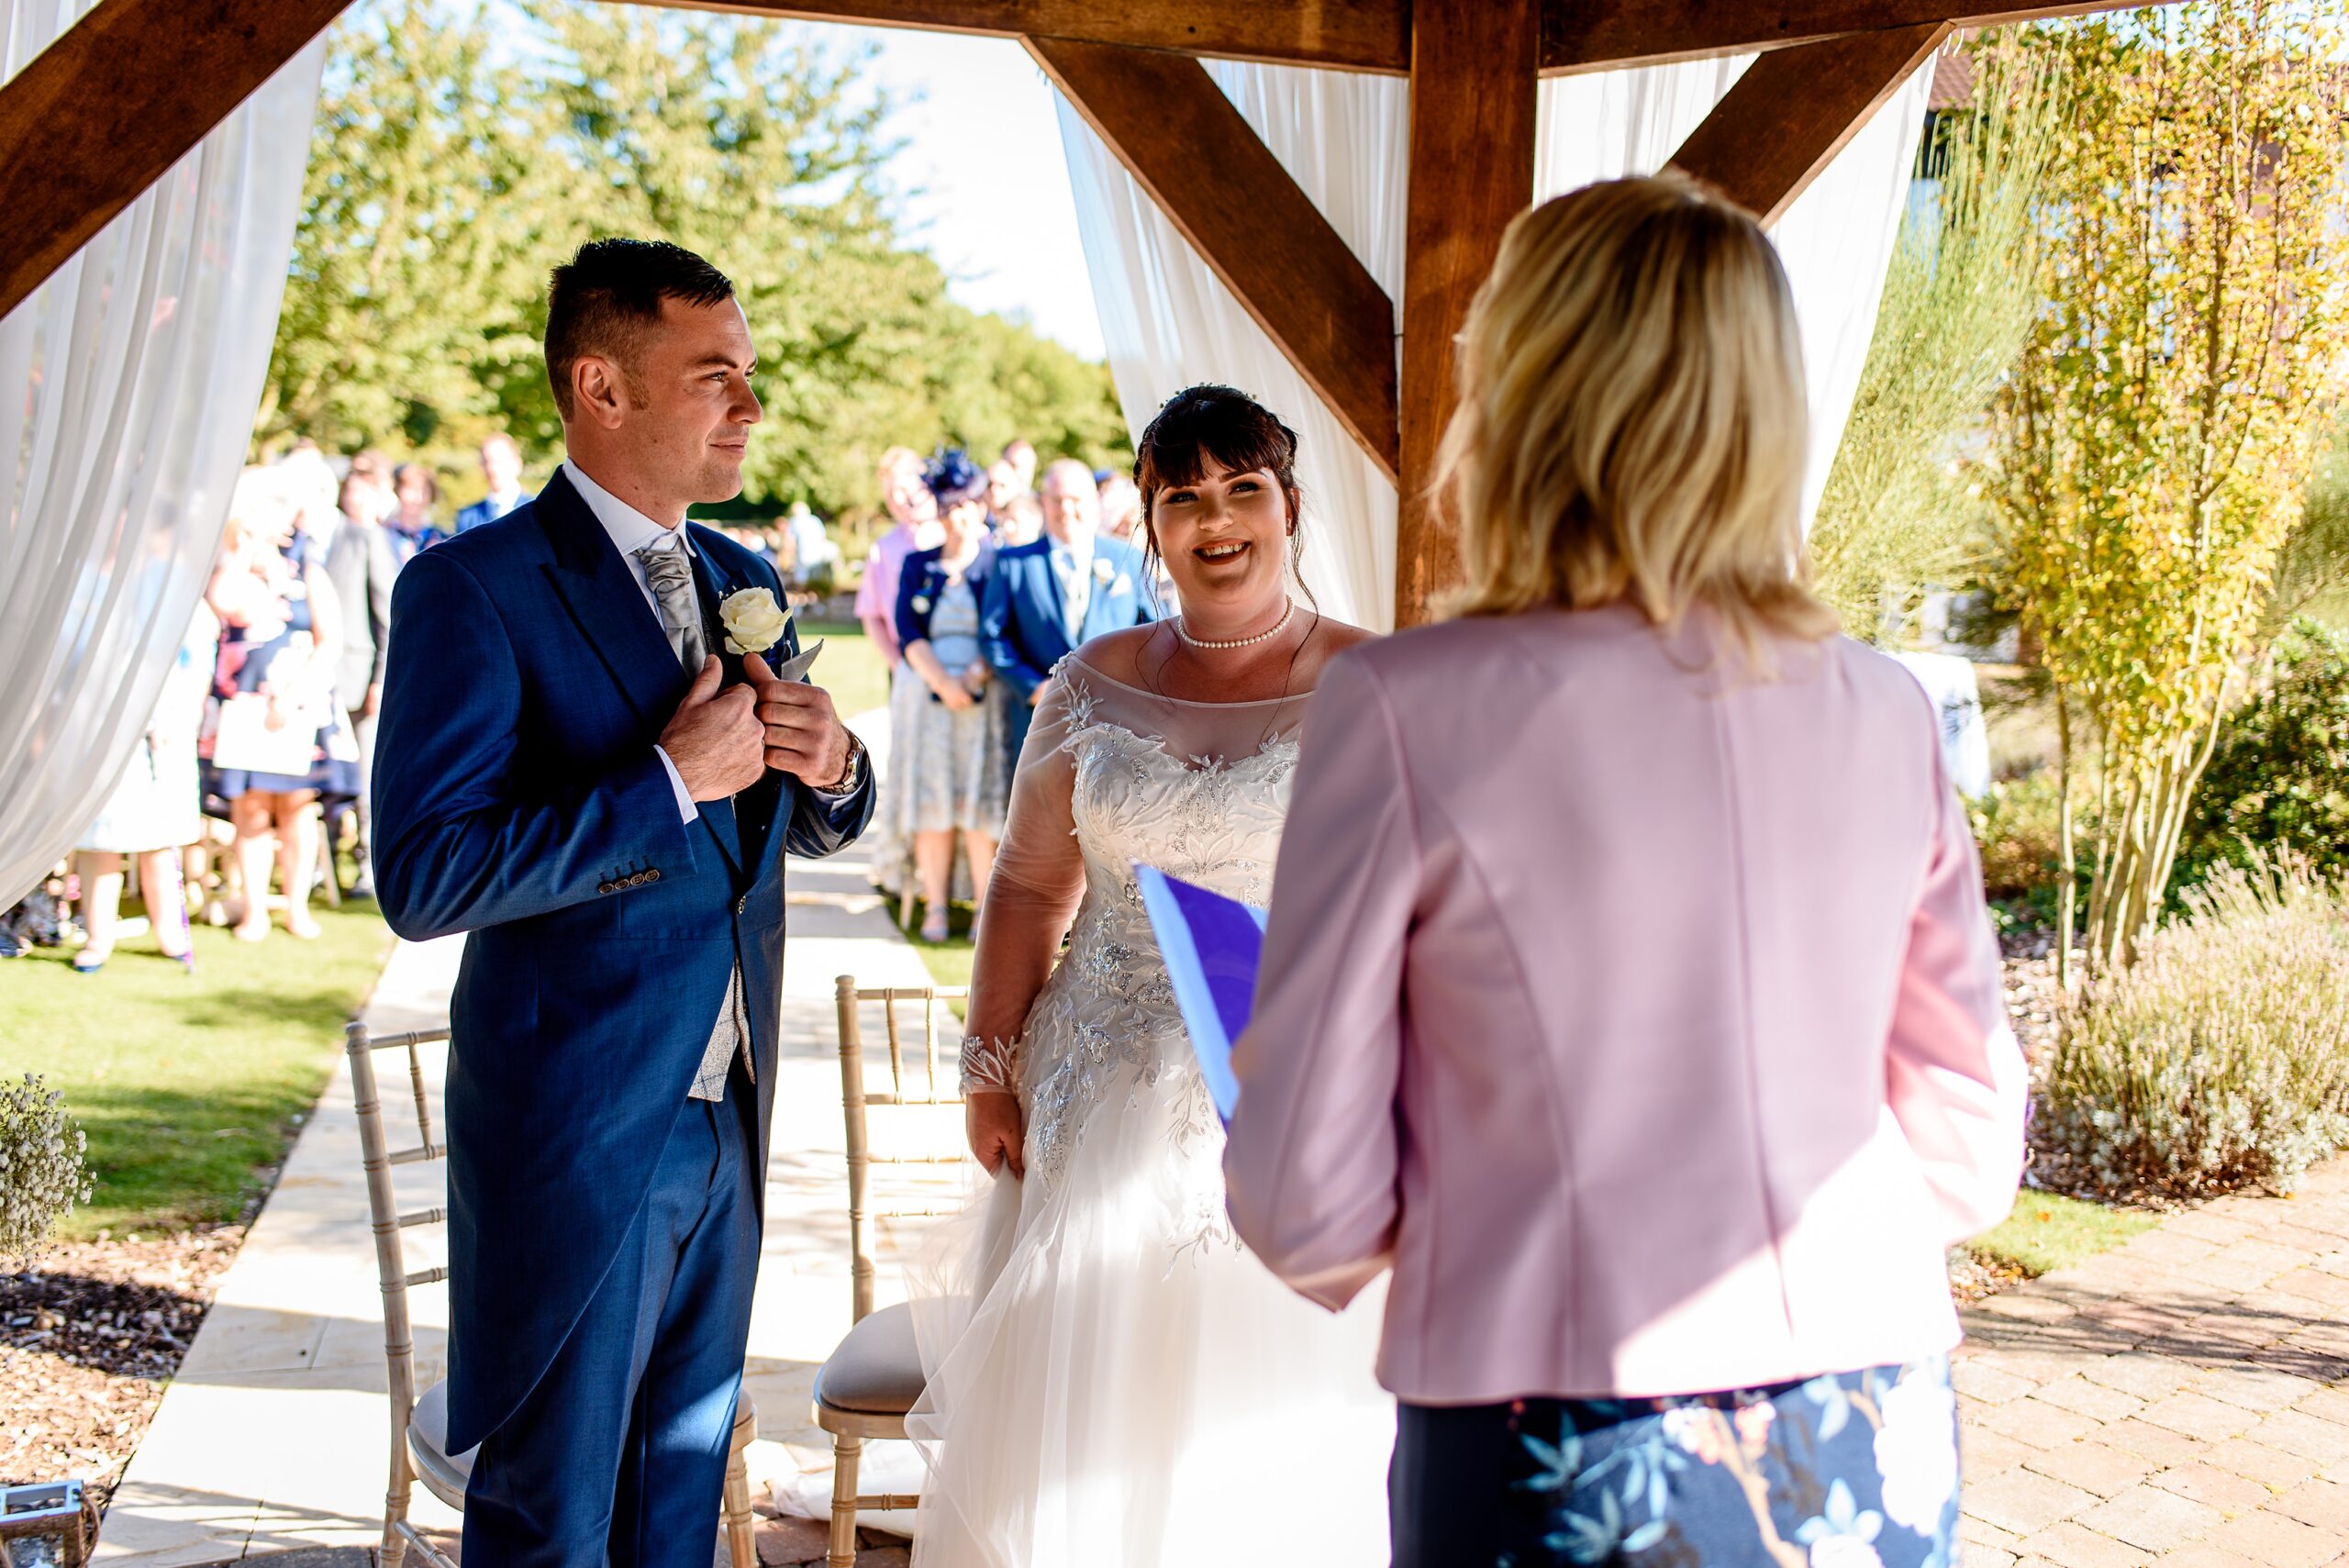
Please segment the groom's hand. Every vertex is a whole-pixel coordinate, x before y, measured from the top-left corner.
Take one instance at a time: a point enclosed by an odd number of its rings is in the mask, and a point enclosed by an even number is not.
[[[723,671],[719,659],[710,656],[658,740],[695,802],[727,798],[749,787],[763,775],[764,731],[755,713],[753,688],[741,684],[720,692]]]
[[[827,691],[803,682],[776,680],[763,660],[754,653],[744,657],[744,675],[756,695],[756,717],[763,726],[765,765],[796,776],[813,788],[825,789],[842,784],[849,771],[850,740]]]

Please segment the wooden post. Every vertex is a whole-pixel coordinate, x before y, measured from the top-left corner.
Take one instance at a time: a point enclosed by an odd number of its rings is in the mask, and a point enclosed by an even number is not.
[[[1396,627],[1424,622],[1433,600],[1458,581],[1456,532],[1428,495],[1437,448],[1453,405],[1454,343],[1474,295],[1491,268],[1506,225],[1532,199],[1539,41],[1539,0],[1417,0],[1414,9],[1400,408],[1401,497],[1396,585]]]
[[[0,211],[6,212],[10,242],[0,250],[0,317],[11,311],[308,43],[343,9],[347,0],[103,0],[0,88]]]

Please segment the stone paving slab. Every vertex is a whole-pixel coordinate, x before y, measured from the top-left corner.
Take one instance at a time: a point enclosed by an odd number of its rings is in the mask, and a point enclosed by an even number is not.
[[[1965,1314],[1967,1339],[1954,1367],[1965,1446],[1965,1568],[2087,1568],[2147,1562],[2197,1568],[2349,1568],[2349,1157],[2312,1171],[2291,1198],[2238,1195],[2169,1218],[2113,1251],[1983,1302]]]

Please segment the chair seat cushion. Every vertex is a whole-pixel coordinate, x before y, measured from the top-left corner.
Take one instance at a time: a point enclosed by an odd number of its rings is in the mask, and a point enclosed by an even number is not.
[[[408,1430],[409,1445],[417,1476],[441,1501],[461,1508],[477,1449],[452,1455],[447,1452],[448,1407],[446,1380],[434,1384],[415,1405]]]
[[[900,1304],[874,1312],[856,1324],[818,1370],[814,1395],[818,1404],[858,1414],[901,1416],[909,1411],[924,1388],[924,1378],[917,1346],[910,1307]]]

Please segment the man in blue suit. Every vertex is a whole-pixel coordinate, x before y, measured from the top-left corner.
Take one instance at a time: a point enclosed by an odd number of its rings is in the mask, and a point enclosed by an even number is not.
[[[872,771],[822,690],[771,673],[797,645],[777,615],[755,629],[727,596],[758,589],[782,603],[774,571],[716,530],[684,523],[688,504],[732,497],[759,404],[751,389],[753,341],[729,280],[698,257],[668,244],[619,239],[592,242],[553,274],[545,349],[569,456],[536,500],[411,561],[395,587],[374,789],[377,893],[391,927],[409,940],[468,933],[454,1003],[447,1094],[452,1305],[446,1439],[452,1453],[476,1446],[463,1520],[466,1568],[708,1568],[748,1330],[775,1068],[785,915],[782,854],[827,855],[857,838],[874,809]]]
[[[986,658],[1013,695],[1008,725],[1009,761],[1015,766],[1041,687],[1058,661],[1090,639],[1159,617],[1159,607],[1142,553],[1130,544],[1097,534],[1100,504],[1091,473],[1081,462],[1063,459],[1047,467],[1041,489],[1044,532],[1033,542],[998,551],[982,605],[981,633]]]

